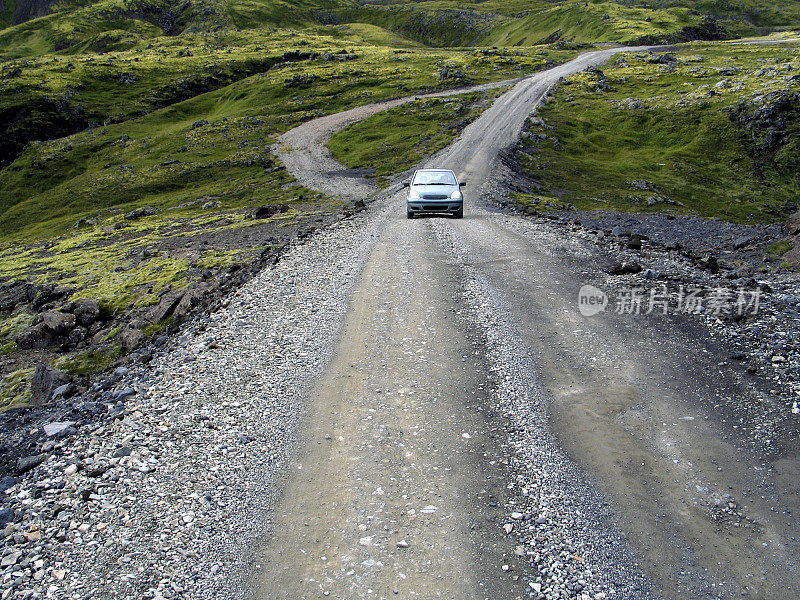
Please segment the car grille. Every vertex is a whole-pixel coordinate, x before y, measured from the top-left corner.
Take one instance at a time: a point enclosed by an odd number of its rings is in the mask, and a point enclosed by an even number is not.
[[[447,205],[433,204],[426,204],[421,206],[423,210],[432,211],[445,211],[449,208],[448,207]]]
[[[445,200],[449,197],[447,195],[431,194],[426,194],[421,197],[425,200]]]

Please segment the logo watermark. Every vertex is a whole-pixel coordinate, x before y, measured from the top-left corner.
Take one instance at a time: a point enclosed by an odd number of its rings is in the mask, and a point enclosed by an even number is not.
[[[604,312],[639,315],[656,313],[664,315],[687,314],[704,314],[720,317],[724,316],[741,317],[758,314],[761,297],[761,289],[733,289],[724,287],[708,288],[681,285],[676,289],[669,290],[665,284],[649,289],[642,287],[623,287],[610,292],[606,292],[592,285],[585,285],[580,288],[578,295],[578,308],[581,314],[588,317]]]
[[[583,285],[579,291],[578,304],[580,313],[584,316],[593,316],[605,310],[608,305],[608,297],[605,292],[591,285]]]

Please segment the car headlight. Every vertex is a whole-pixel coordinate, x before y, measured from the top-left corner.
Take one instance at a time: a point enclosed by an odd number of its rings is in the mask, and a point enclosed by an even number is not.
[[[408,199],[411,200],[420,200],[421,198],[420,194],[417,191],[411,190],[408,195]]]
[[[462,195],[461,191],[457,190],[455,191],[453,191],[450,197],[452,199],[462,199]]]

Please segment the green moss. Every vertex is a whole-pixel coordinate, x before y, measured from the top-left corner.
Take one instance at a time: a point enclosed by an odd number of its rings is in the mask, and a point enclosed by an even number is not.
[[[772,245],[767,249],[767,253],[776,256],[782,256],[794,249],[794,245],[793,240],[785,239],[777,242]]]
[[[12,314],[0,319],[0,355],[12,352],[16,347],[16,338],[24,329],[30,325],[33,315],[26,312],[20,312]]]
[[[170,326],[175,320],[174,314],[168,317],[148,326],[143,329],[143,334],[147,337],[151,336],[157,333]]]
[[[13,407],[26,405],[30,402],[31,382],[34,369],[23,369],[15,371],[4,376],[0,380],[0,411]]]
[[[122,326],[117,326],[113,328],[112,328],[105,337],[104,340],[107,341],[113,340],[119,334],[122,329]]]
[[[55,363],[55,367],[71,374],[76,375],[99,372],[112,365],[121,356],[121,346],[117,344],[109,348],[103,349],[97,349],[69,354],[59,359]]]
[[[197,262],[196,267],[203,269],[210,269],[226,267],[237,262],[237,258],[244,252],[250,251],[250,249],[238,249],[227,251],[204,251]]]
[[[650,60],[648,53],[621,56],[603,69],[605,74],[581,73],[566,80],[539,113],[544,122],[533,120],[516,155],[524,173],[541,187],[542,195],[556,198],[558,203],[582,210],[605,209],[693,214],[745,223],[779,221],[794,208],[800,189],[798,132],[789,126],[780,152],[765,160],[754,153],[752,140],[734,116],[740,101],[774,90],[786,89],[785,72],[800,68],[800,63],[794,47],[742,47],[696,44],[677,52],[677,61],[666,66]],[[604,76],[607,84],[597,85]]]

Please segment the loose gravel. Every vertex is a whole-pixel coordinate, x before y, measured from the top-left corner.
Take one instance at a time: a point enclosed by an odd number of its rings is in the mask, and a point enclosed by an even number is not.
[[[792,443],[800,429],[800,277],[795,271],[773,270],[774,263],[764,262],[764,249],[780,235],[780,227],[726,224],[715,236],[710,234],[708,221],[691,217],[682,217],[685,223],[644,215],[630,221],[634,227],[620,227],[620,220],[604,222],[607,226],[616,222],[615,228],[597,227],[597,222],[582,220],[577,225],[574,218],[536,223],[537,219],[509,219],[506,226],[549,231],[554,239],[571,239],[572,246],[585,245],[607,258],[605,266],[626,264],[638,266],[639,272],[619,275],[602,272],[595,283],[612,296],[624,290],[638,289],[643,297],[665,290],[674,297],[680,289],[699,289],[704,302],[700,310],[683,314],[684,318],[698,321],[708,329],[708,335],[729,349],[728,361],[717,366],[721,369],[743,368],[761,390],[756,403],[749,398],[729,397],[717,408],[737,419],[750,446],[767,454],[787,451],[780,444]],[[735,311],[717,311],[707,302],[713,294],[735,299],[741,292],[749,302],[757,295],[759,304],[739,319]],[[675,235],[665,232],[666,227],[683,228],[687,231],[684,244],[675,244]],[[641,234],[641,248],[631,240]]]
[[[231,297],[225,308],[195,320],[180,337],[156,351],[150,365],[123,368],[63,409],[44,429],[52,435],[33,462],[41,463],[16,478],[5,478],[2,485],[0,598],[138,598],[243,598],[252,564],[249,555],[270,528],[273,493],[294,448],[294,430],[305,408],[305,394],[327,363],[348,305],[349,293],[378,234],[385,209],[377,207],[317,233],[288,250],[278,264],[263,271]]]
[[[503,449],[516,479],[509,482],[510,496],[506,531],[517,536],[516,555],[527,557],[537,575],[529,581],[532,597],[549,599],[569,598],[601,600],[607,598],[646,600],[654,597],[651,584],[640,570],[628,547],[623,535],[613,522],[613,514],[608,504],[578,466],[565,455],[547,426],[547,397],[536,378],[537,368],[535,359],[528,352],[504,295],[493,287],[472,265],[481,259],[458,235],[454,229],[441,222],[431,221],[431,226],[441,243],[454,254],[463,271],[464,295],[474,321],[485,333],[493,380],[492,402],[494,411],[508,419],[510,424]],[[557,249],[568,240],[554,234],[549,248]]]

